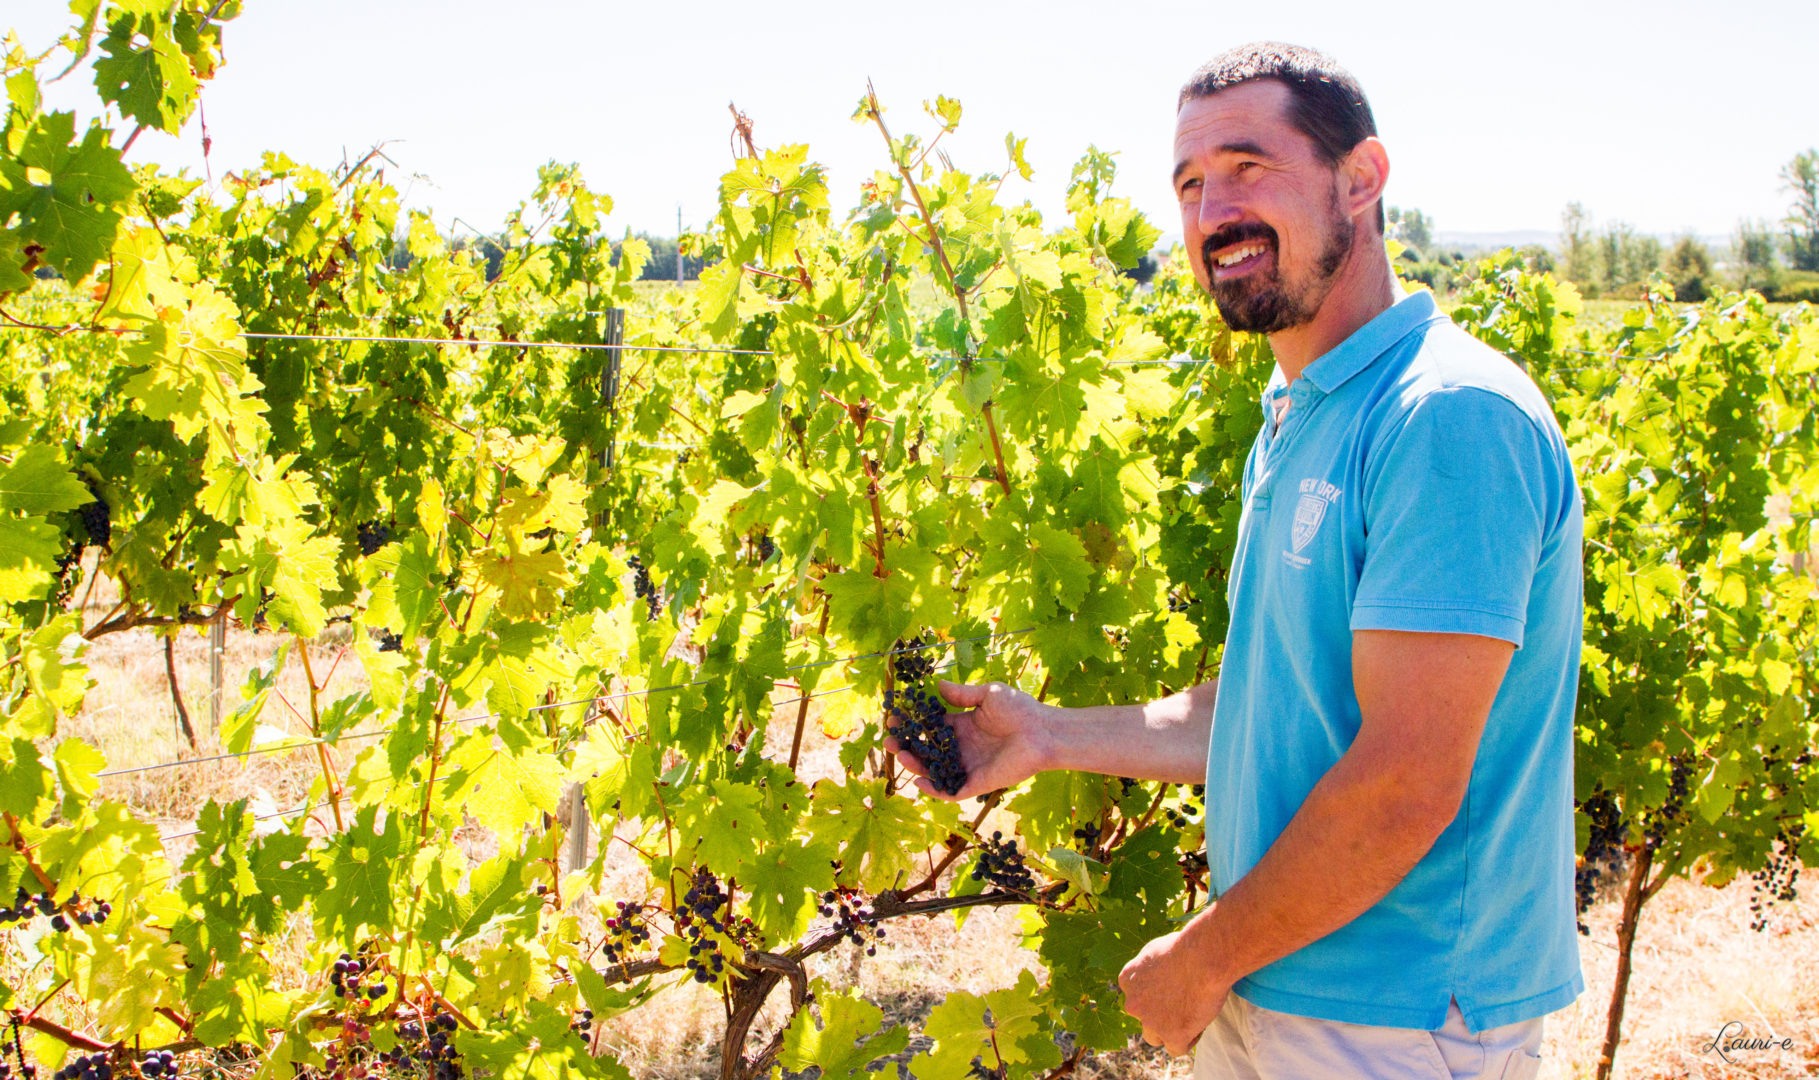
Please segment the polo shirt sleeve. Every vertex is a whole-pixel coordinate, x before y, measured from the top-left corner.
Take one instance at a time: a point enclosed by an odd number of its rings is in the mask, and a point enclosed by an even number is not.
[[[1558,456],[1543,429],[1514,402],[1495,392],[1471,386],[1434,390],[1417,401],[1394,429],[1382,433],[1363,469],[1364,557],[1351,615],[1351,629],[1473,634],[1505,640],[1521,648],[1530,592],[1548,531],[1553,525],[1551,488],[1557,487]]]

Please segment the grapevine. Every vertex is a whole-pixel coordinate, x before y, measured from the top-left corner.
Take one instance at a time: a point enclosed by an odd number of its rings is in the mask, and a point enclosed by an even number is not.
[[[457,243],[404,203],[373,155],[326,170],[275,155],[212,188],[131,158],[134,129],[181,130],[210,86],[237,3],[100,4],[95,27],[126,26],[96,64],[85,31],[7,53],[0,217],[0,391],[14,420],[0,427],[0,776],[6,795],[0,837],[0,960],[15,1046],[2,1080],[36,1080],[27,1052],[62,1064],[55,1080],[175,1077],[182,1055],[234,1054],[265,1069],[397,1075],[623,1075],[598,1036],[610,1016],[686,982],[727,1006],[716,1048],[727,1080],[815,1070],[843,1076],[908,1051],[911,1035],[809,977],[807,959],[846,944],[883,954],[889,921],[1016,905],[1044,976],[947,1000],[904,1067],[917,1076],[1049,1076],[1140,1034],[1115,1005],[1121,964],[1199,902],[1205,790],[1050,773],[970,805],[913,797],[883,748],[893,736],[950,796],[970,780],[935,677],[1002,682],[1066,707],[1147,701],[1219,675],[1240,482],[1272,363],[1267,343],[1223,328],[1179,254],[1143,289],[1119,273],[1149,254],[1160,232],[1114,191],[1113,157],[1090,149],[1073,173],[1062,218],[1000,198],[1004,179],[1030,171],[1020,139],[982,162],[954,163],[960,104],[937,97],[920,134],[863,97],[881,165],[846,208],[807,147],[764,148],[744,125],[711,222],[688,241],[705,266],[692,290],[634,288],[647,254],[575,166],[550,164],[496,237]],[[1587,842],[1577,882],[1580,915],[1607,876],[1642,903],[1675,876],[1756,874],[1758,919],[1815,856],[1811,762],[1819,601],[1791,558],[1812,545],[1819,323],[1733,293],[1692,308],[1646,297],[1610,329],[1579,325],[1572,289],[1508,256],[1471,270],[1453,317],[1527,368],[1556,406],[1584,483],[1587,610],[1574,777]],[[114,770],[191,768],[85,743],[86,646],[115,634],[177,634],[204,622],[257,639],[270,660],[222,710],[221,755],[287,754],[309,770],[275,806],[218,793],[183,821],[152,814]],[[87,64],[100,100],[78,114],[48,111],[40,90],[68,63]],[[179,72],[155,96],[121,73],[136,65]],[[993,1044],[989,1023],[1014,1015],[1025,1033]],[[356,666],[366,689],[343,695],[334,679]],[[271,962],[300,948],[307,971]]]

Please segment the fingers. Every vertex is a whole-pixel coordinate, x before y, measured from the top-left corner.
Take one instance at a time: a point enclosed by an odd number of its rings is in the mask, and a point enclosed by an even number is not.
[[[925,777],[929,775],[928,770],[918,758],[906,751],[886,746],[896,755],[899,765],[904,771],[919,777]]]
[[[938,694],[950,705],[959,708],[976,708],[983,703],[991,684],[963,684],[942,680],[937,683]]]

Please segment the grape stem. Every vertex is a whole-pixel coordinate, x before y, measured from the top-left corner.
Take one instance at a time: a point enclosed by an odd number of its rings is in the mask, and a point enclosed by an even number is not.
[[[885,565],[885,554],[886,540],[883,522],[875,462],[868,457],[864,459],[864,471],[868,481],[867,494],[873,517],[876,547],[874,553],[875,563],[874,576],[882,579],[890,576],[890,572]]]
[[[812,695],[804,693],[800,702],[788,764],[790,770],[793,774],[797,769],[809,702]],[[825,637],[829,616],[829,598],[824,600],[818,635]]]
[[[27,1027],[56,1039],[75,1049],[91,1052],[106,1051],[112,1048],[110,1044],[39,1016],[33,1015],[20,1017],[20,1023]]]
[[[1007,496],[1012,492],[1002,452],[1001,443],[992,411],[994,402],[988,400],[981,408],[992,446],[995,462],[995,478]]]
[[[14,849],[25,862],[27,867],[38,881],[42,889],[48,892],[55,892],[57,884],[40,866],[32,855],[29,846],[25,843],[19,820],[13,813],[8,812],[3,816],[11,836],[11,844]]]
[[[192,752],[197,750],[196,734],[182,696],[178,682],[174,657],[174,637],[165,639],[163,650],[171,696],[180,726]]]

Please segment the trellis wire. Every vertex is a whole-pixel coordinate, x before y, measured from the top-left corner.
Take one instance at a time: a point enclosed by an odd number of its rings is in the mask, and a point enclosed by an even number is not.
[[[395,726],[370,731],[339,735],[333,738],[317,738],[279,743],[236,752],[107,770],[95,774],[97,778],[130,775],[226,760],[248,758],[259,755],[322,746],[334,746],[341,742],[381,737],[397,730]],[[978,641],[1012,637],[1031,632],[1035,627],[1016,631],[987,634],[807,663],[784,668],[785,673],[896,655]],[[603,701],[622,700],[711,683],[715,679],[700,679],[682,683],[592,696],[582,699],[531,706],[525,711],[534,712],[570,707]],[[497,718],[504,714],[490,712],[452,719],[449,724],[467,724]],[[775,704],[789,704],[803,699],[798,698]]]
[[[384,343],[513,348],[545,348],[586,351],[611,350],[693,354],[775,356],[775,350],[748,349],[718,346],[672,346],[629,344],[617,345],[603,343],[465,339],[427,337],[401,337],[378,335],[335,335],[244,331],[239,336],[248,339],[310,341],[349,343]],[[120,335],[140,335],[147,332],[139,329],[80,326],[56,327],[36,325],[0,324],[0,330],[29,330],[59,335],[77,330]],[[1165,364],[1197,365],[1212,362],[1207,360],[1173,358],[1149,361],[1107,360],[1103,366],[1123,366]],[[924,358],[931,362],[1008,363],[1010,358],[931,356]]]
[[[347,801],[351,796],[345,792],[341,795],[325,799],[318,803],[309,803],[283,810],[254,815],[252,820],[261,821],[294,816],[308,812],[314,808]],[[773,708],[819,698],[829,697],[858,688],[851,684],[770,703]],[[186,838],[201,834],[198,828],[160,836],[160,843],[167,843],[173,840]],[[569,705],[586,704],[606,699],[604,696],[577,701],[534,707],[540,709],[564,707]],[[387,795],[398,790],[424,786],[429,781],[419,781],[412,784],[394,784],[385,791]],[[961,664],[961,660],[957,659],[936,666],[931,670],[938,671],[948,670]],[[452,723],[465,723],[500,715],[501,714],[484,714],[486,715],[464,718]],[[988,652],[984,658],[1000,655],[1009,649],[1002,649]],[[291,749],[312,744],[306,743],[282,747],[277,749]],[[200,760],[216,760],[214,759],[193,759],[189,761],[169,764],[190,764]],[[373,732],[364,734],[370,736],[386,732]],[[955,642],[943,642],[935,644],[952,644]],[[915,650],[905,649],[897,651],[906,652]],[[104,772],[96,775],[110,775]],[[891,655],[887,653],[871,655]],[[697,685],[694,683],[678,685]],[[228,757],[241,755],[222,755]],[[935,647],[931,645],[922,648]]]

